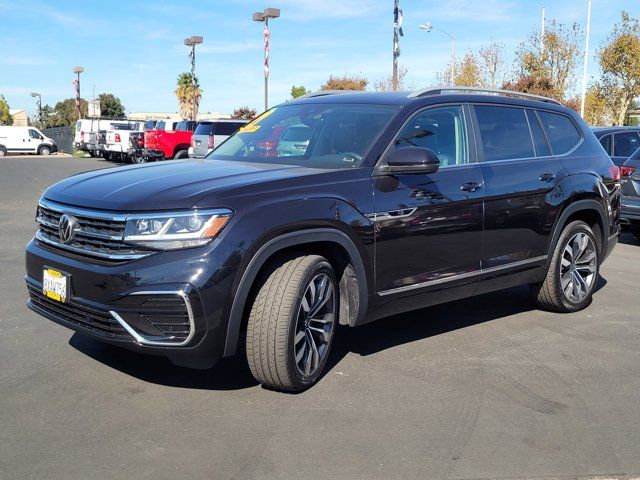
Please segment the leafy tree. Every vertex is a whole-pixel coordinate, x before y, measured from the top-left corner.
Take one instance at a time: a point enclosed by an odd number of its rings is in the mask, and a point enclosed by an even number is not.
[[[624,10],[621,15],[621,23],[615,25],[612,33],[601,47],[598,53],[598,57],[602,72],[601,83],[604,92],[616,114],[614,121],[616,125],[623,125],[627,117],[627,113],[634,98],[640,95],[640,24],[638,19],[630,17]]]
[[[343,77],[338,77],[331,75],[326,83],[321,86],[321,90],[366,90],[369,81],[365,78],[357,75],[351,76],[346,73]]]
[[[408,70],[405,66],[400,66],[398,70],[398,91],[414,90],[414,85],[406,79]],[[393,86],[393,79],[392,74],[382,80],[376,81],[373,86],[374,90],[379,91],[394,91]]]
[[[125,109],[121,102],[119,98],[112,94],[108,93],[101,93],[98,97],[100,104],[101,115],[107,117],[120,119],[125,117]]]
[[[56,103],[53,109],[53,114],[50,118],[52,119],[49,121],[55,124],[50,126],[62,126],[73,125],[78,119],[78,112],[76,106],[76,102],[75,98],[69,98]],[[86,118],[88,109],[87,101],[83,99],[80,99],[81,118]]]
[[[257,112],[256,113],[256,109],[248,107],[249,106],[246,106],[235,109],[233,113],[232,118],[239,119],[251,119],[255,117]]]
[[[584,120],[591,125],[610,125],[613,120],[613,113],[610,104],[600,83],[595,83],[590,85],[586,92],[585,101]]]
[[[504,44],[496,41],[491,41],[490,43],[480,48],[478,54],[481,66],[484,77],[482,86],[490,88],[496,88],[497,85],[501,84],[504,77],[503,68],[504,70]]]
[[[544,96],[549,97],[554,97],[555,89],[552,80],[547,77],[538,77],[531,75],[521,77],[516,81],[508,82],[503,85],[503,89]]]
[[[8,103],[3,95],[0,95],[0,125],[13,125],[13,117],[11,116],[9,107]]]
[[[190,72],[186,72],[179,75],[177,81],[177,87],[175,91],[178,101],[180,114],[184,119],[196,120],[202,93],[197,77],[192,75]]]
[[[454,85],[459,86],[484,86],[484,81],[480,63],[476,55],[470,52],[467,52],[455,70]]]
[[[545,31],[542,45],[541,36],[538,32],[532,32],[526,41],[521,43],[516,53],[516,78],[514,83],[518,83],[519,79],[532,77],[539,80],[548,79],[551,83],[555,98],[564,98],[565,94],[573,85],[572,73],[583,55],[581,47],[582,41],[582,33],[580,27],[577,23],[567,26],[552,19]]]
[[[303,86],[297,86],[293,85],[291,88],[291,97],[294,99],[298,98],[308,93],[307,89]]]

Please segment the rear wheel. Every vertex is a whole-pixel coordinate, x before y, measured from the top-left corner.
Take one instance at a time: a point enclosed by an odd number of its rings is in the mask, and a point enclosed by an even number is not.
[[[112,157],[111,152],[105,152],[107,151],[103,152],[103,158],[106,160],[110,161]]]
[[[7,152],[6,148],[4,146],[0,145],[0,157],[2,157],[6,156]]]
[[[181,150],[175,153],[177,154],[174,155],[174,159],[181,159],[188,158],[188,151],[186,150]]]
[[[328,359],[337,322],[338,292],[334,270],[325,258],[317,255],[302,255],[285,258],[271,265],[258,283],[260,288],[251,307],[247,329],[246,355],[253,375],[264,386],[290,392],[300,391],[310,387],[321,377]]]
[[[531,286],[532,293],[535,301],[540,308],[547,310],[559,312],[572,312],[582,310],[590,304],[597,280],[599,271],[601,246],[590,227],[582,221],[574,221],[567,225],[562,232],[555,247],[547,274],[543,282]]]

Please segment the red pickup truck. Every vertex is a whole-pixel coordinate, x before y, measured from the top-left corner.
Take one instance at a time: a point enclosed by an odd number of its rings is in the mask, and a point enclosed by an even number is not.
[[[186,121],[159,120],[156,124],[154,129],[145,132],[144,137],[144,146],[143,155],[150,160],[179,159],[188,157],[188,151],[197,122],[184,120]]]

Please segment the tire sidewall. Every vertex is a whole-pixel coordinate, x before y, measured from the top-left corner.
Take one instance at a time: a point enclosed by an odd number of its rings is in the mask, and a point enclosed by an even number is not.
[[[287,346],[287,368],[294,383],[298,390],[303,390],[312,386],[321,378],[325,371],[326,364],[331,354],[331,350],[337,326],[339,322],[339,309],[340,303],[338,286],[335,273],[330,264],[326,260],[322,259],[316,262],[307,269],[298,286],[297,299],[289,323],[286,342]],[[313,374],[306,376],[299,371],[295,362],[295,351],[293,342],[297,320],[297,315],[301,305],[302,299],[307,287],[313,278],[320,273],[326,273],[333,283],[335,304],[336,309],[335,316],[332,326],[333,331],[327,348],[327,352],[319,366]]]
[[[2,146],[0,146],[0,157],[3,157],[7,155],[7,153],[6,149]]]
[[[557,294],[565,308],[569,311],[578,311],[584,309],[591,303],[593,294],[598,282],[601,259],[601,246],[590,227],[585,222],[577,221],[570,224],[563,232],[559,240],[552,266],[555,269],[553,273],[556,278],[555,282]],[[568,243],[577,233],[585,233],[589,236],[593,243],[596,251],[596,267],[595,278],[586,297],[582,301],[577,303],[573,302],[566,297],[561,285],[561,261],[563,253]]]
[[[50,147],[41,147],[39,151],[39,155],[48,156],[51,152],[49,148]]]

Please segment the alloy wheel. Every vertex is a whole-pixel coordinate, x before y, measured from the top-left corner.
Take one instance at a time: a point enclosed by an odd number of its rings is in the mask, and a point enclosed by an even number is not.
[[[560,281],[562,290],[566,298],[573,303],[578,303],[584,300],[590,292],[594,284],[597,271],[597,254],[594,242],[588,234],[580,232],[574,235],[566,245],[562,255],[560,270]]]
[[[296,366],[301,374],[307,376],[314,374],[323,363],[328,353],[334,331],[334,326],[336,303],[334,283],[326,273],[320,273],[313,278],[305,289],[299,308],[296,322],[295,333],[293,340]]]

